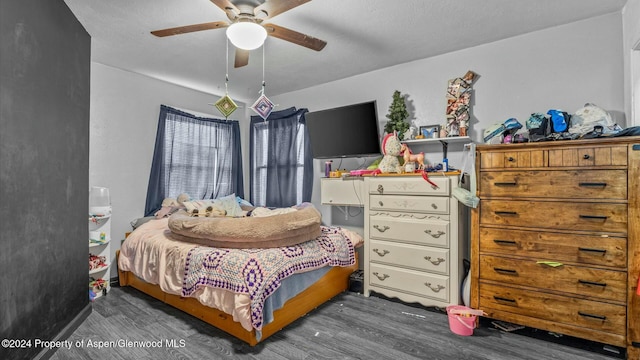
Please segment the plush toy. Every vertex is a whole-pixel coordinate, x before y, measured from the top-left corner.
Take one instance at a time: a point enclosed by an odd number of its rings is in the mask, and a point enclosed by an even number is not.
[[[169,216],[178,210],[184,208],[184,203],[190,200],[189,194],[182,193],[176,199],[172,198],[165,198],[161,205],[161,209],[154,214],[156,218],[160,219]]]
[[[378,166],[378,172],[385,173],[403,173],[403,170],[401,166],[398,158],[401,154],[401,144],[397,136],[397,133],[394,131],[393,133],[389,133],[384,137],[381,145],[382,149],[383,157]]]

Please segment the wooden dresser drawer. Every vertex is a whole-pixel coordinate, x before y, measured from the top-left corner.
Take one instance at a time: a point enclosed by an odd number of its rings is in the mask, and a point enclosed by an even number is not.
[[[524,201],[484,200],[480,206],[480,224],[517,226],[540,229],[558,229],[620,233],[625,235],[627,231],[627,205],[615,203],[585,203],[568,201],[564,202]]]
[[[528,260],[482,255],[480,259],[480,277],[485,280],[496,281],[500,283],[542,288],[553,291],[619,302],[623,304],[626,299],[626,289],[627,273],[622,271],[606,270],[582,266],[576,266],[559,263],[551,264],[538,263],[549,259],[540,258]]]
[[[480,282],[480,301],[479,308],[491,314],[491,309],[507,312],[516,313],[522,315],[599,331],[624,335],[626,331],[626,306],[597,301],[552,294],[484,283]]]
[[[512,197],[545,198],[592,199],[616,199],[623,200],[627,199],[627,170],[586,170],[564,171],[519,171],[501,171],[481,172],[479,176],[479,190],[482,197]]]
[[[373,239],[380,239],[412,243],[419,245],[427,245],[441,247],[448,247],[450,236],[450,225],[449,221],[425,214],[380,213],[372,211],[369,218],[369,236]]]
[[[548,149],[549,162],[548,160],[549,167],[582,167],[605,166],[627,166],[627,146],[591,146],[576,148]]]
[[[432,187],[429,183],[420,177],[411,178],[401,177],[396,178],[390,177],[370,178],[368,187],[369,193],[373,194],[384,195],[402,194],[411,195],[423,195],[448,196],[450,192],[450,178],[439,176],[430,176],[429,179],[439,186],[436,188]]]
[[[445,302],[449,302],[449,277],[436,274],[388,266],[380,264],[371,263],[369,268],[370,270],[369,279],[370,285],[377,286],[399,291],[404,292],[422,297],[426,297]]]
[[[489,227],[480,227],[480,252],[522,257],[527,257],[552,260],[556,261],[612,267],[626,269],[627,263],[627,239],[623,237],[606,237],[594,235],[584,235],[535,231],[525,231],[493,228]]]
[[[411,196],[389,195],[370,195],[370,204],[369,206],[371,210],[401,211],[424,212],[438,214],[449,214],[449,198],[445,197],[429,197]]]
[[[527,150],[525,151],[491,151],[483,152],[479,155],[480,159],[481,169],[494,169],[517,168],[546,167],[547,165],[547,150]]]
[[[371,262],[384,263],[390,265],[421,270],[428,271],[445,275],[449,275],[449,250],[445,249],[405,244],[375,240],[371,240],[369,249]]]

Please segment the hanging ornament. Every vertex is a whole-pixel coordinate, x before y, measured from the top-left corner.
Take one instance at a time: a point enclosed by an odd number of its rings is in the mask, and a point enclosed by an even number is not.
[[[229,47],[227,39],[226,54],[226,64],[225,87],[225,96],[221,97],[214,105],[225,117],[226,120],[238,107],[234,101],[228,95],[228,84],[229,78],[228,73],[228,69]]]
[[[275,106],[269,99],[265,94],[265,61],[264,50],[265,44],[263,44],[263,78],[261,92],[260,96],[254,103],[250,108],[259,115],[264,120],[266,120],[273,110]]]

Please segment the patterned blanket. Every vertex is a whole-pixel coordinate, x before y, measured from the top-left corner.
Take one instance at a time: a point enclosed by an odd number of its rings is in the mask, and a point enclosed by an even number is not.
[[[321,235],[315,239],[293,246],[264,249],[239,249],[200,247],[195,247],[188,252],[183,281],[182,295],[188,297],[200,287],[206,286],[228,290],[237,293],[249,294],[251,301],[252,326],[260,332],[263,325],[263,309],[265,300],[280,287],[282,280],[294,274],[313,270],[326,266],[349,266],[355,264],[355,251],[353,242],[340,228],[321,226]]]

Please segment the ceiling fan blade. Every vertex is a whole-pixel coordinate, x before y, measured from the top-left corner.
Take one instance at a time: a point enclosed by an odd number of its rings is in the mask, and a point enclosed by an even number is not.
[[[209,0],[225,12],[233,12],[236,16],[240,13],[239,9],[232,3],[228,0]]]
[[[264,20],[274,17],[282,13],[297,7],[312,0],[267,0],[262,4],[258,6],[254,9],[254,15],[258,18]]]
[[[264,26],[267,31],[268,35],[306,47],[313,50],[320,51],[326,46],[326,42],[317,38],[306,35],[293,30],[272,24],[264,24]]]
[[[237,68],[248,65],[249,59],[249,50],[239,49],[241,48],[236,48],[235,57],[234,67]]]
[[[166,29],[151,31],[151,35],[152,34],[159,37],[163,37],[181,34],[200,31],[205,30],[223,28],[229,26],[228,22],[220,21],[218,22],[213,22],[197,24]]]

